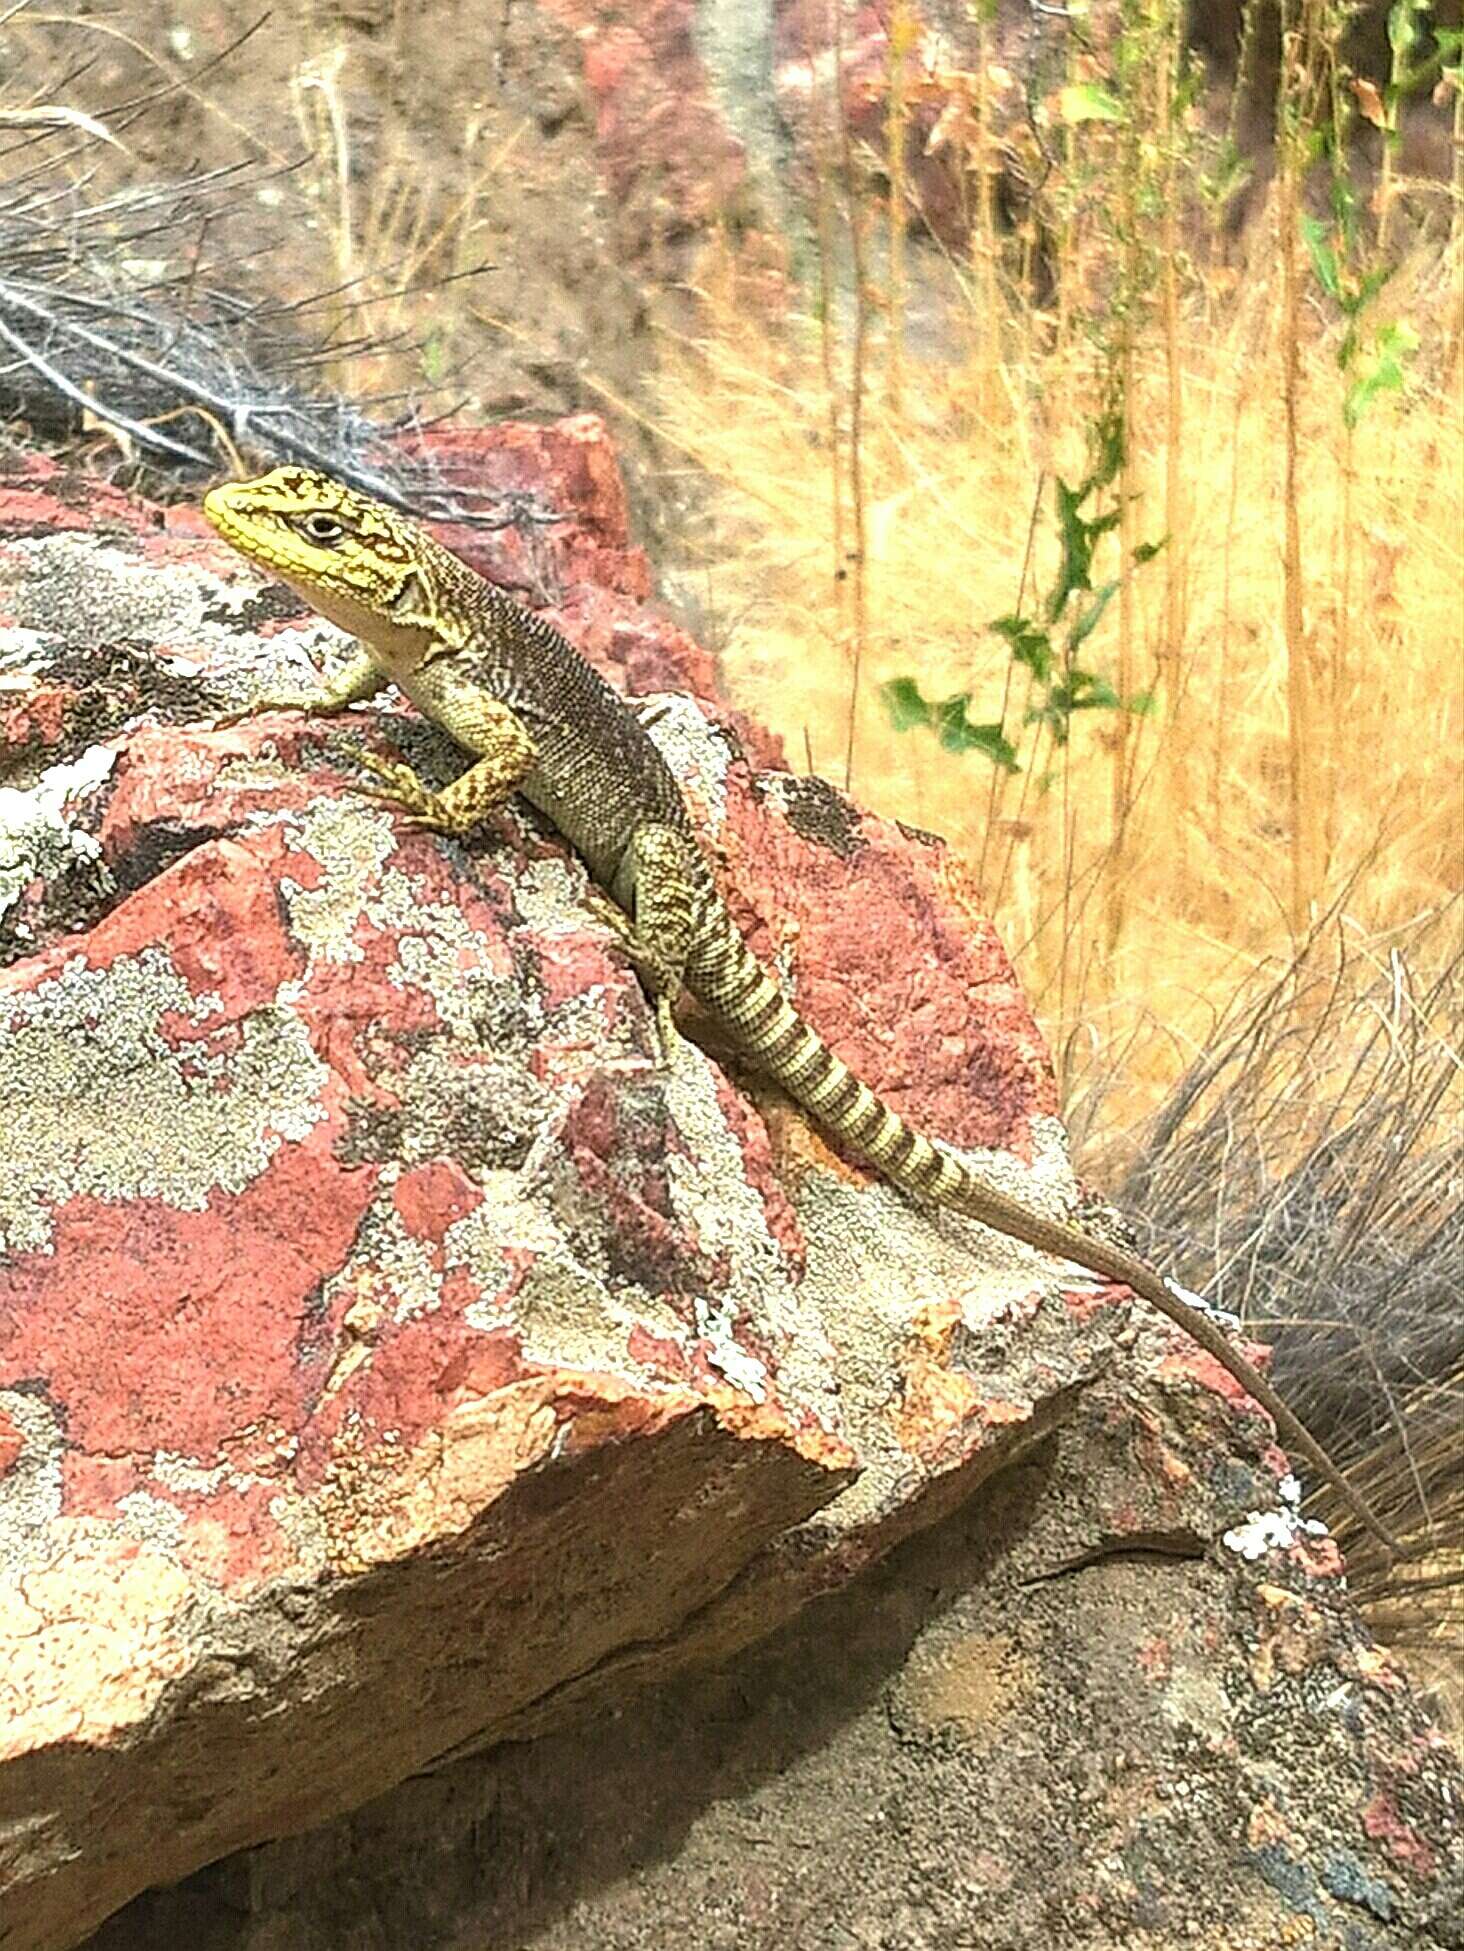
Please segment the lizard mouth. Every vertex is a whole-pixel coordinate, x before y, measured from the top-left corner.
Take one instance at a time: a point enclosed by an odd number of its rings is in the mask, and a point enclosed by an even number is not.
[[[249,559],[279,571],[287,564],[284,552],[271,548],[259,525],[253,522],[233,503],[233,484],[226,484],[208,491],[203,498],[202,513],[220,535]]]
[[[229,486],[220,486],[208,491],[203,498],[202,509],[206,519],[222,534],[232,541],[238,538],[244,531],[239,517],[231,504]]]

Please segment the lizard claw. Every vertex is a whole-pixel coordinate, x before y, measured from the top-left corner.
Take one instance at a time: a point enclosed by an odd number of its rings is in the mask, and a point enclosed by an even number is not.
[[[221,729],[230,727],[248,719],[272,712],[280,711],[317,716],[316,700],[303,694],[273,695],[265,693],[256,696],[244,704],[212,715],[209,721],[210,729]]]
[[[582,897],[585,905],[612,933],[645,989],[654,1011],[655,1031],[653,1040],[657,1045],[656,1068],[671,1068],[675,1051],[683,1041],[674,1016],[675,993],[664,988],[664,977],[649,957],[632,921],[612,898],[592,885]]]
[[[364,769],[391,785],[399,785],[404,775],[416,785],[415,777],[404,764],[384,757],[372,750],[363,746],[355,749],[350,756]]]
[[[407,764],[386,759],[362,747],[353,755],[361,766],[382,783],[363,789],[363,796],[396,815],[400,824],[411,830],[438,833],[459,837],[476,822],[476,812],[464,819],[443,797],[427,788]]]
[[[637,945],[634,925],[614,899],[592,884],[584,890],[582,897],[583,904],[615,937],[629,955]]]

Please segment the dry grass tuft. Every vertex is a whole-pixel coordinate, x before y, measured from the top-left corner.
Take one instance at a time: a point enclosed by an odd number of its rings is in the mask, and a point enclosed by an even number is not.
[[[1160,689],[1150,717],[1091,712],[1064,748],[1022,730],[1029,681],[987,625],[1050,586],[1058,554],[1051,481],[1084,473],[1085,430],[1104,395],[1103,355],[1083,340],[1049,351],[1044,321],[1011,313],[996,396],[988,404],[981,338],[906,375],[899,411],[872,393],[863,406],[865,672],[856,706],[854,791],[882,811],[944,834],[975,861],[1073,1093],[1123,1051],[1127,1090],[1107,1097],[1121,1123],[1149,1109],[1208,1036],[1215,1005],[1293,947],[1287,648],[1283,626],[1279,312],[1263,231],[1240,279],[1190,290],[1178,329],[1184,401],[1181,532],[1131,577],[1137,684]],[[1377,401],[1350,442],[1342,421],[1341,327],[1311,316],[1302,353],[1303,468],[1298,510],[1308,575],[1304,625],[1325,708],[1316,733],[1327,854],[1321,906],[1347,887],[1349,917],[1368,939],[1443,905],[1457,884],[1464,828],[1457,759],[1464,736],[1464,500],[1457,340],[1448,342],[1458,266],[1425,245],[1389,286],[1389,304],[1424,332],[1405,398]],[[830,529],[830,404],[813,327],[775,335],[712,287],[706,335],[668,346],[662,400],[677,443],[718,485],[709,532],[687,586],[716,616],[730,692],[829,778],[841,781],[851,686],[852,622]],[[1022,772],[999,776],[981,754],[948,755],[925,733],[892,730],[878,685],[909,673],[935,698],[970,692],[970,720],[1002,723],[1022,745]],[[1132,475],[1141,491],[1134,526],[1141,541],[1164,537],[1165,343],[1156,331],[1135,346]],[[1119,603],[1111,604],[1081,652],[1085,667],[1116,676]],[[1133,778],[1121,837],[1110,793],[1113,749],[1123,717]],[[1167,642],[1166,553],[1182,567],[1183,645]],[[1118,574],[1116,537],[1099,542],[1095,580]]]
[[[1364,941],[1334,913],[1289,964],[1236,1000],[1138,1139],[1137,1155],[1117,1191],[1126,1209],[1147,1216],[1145,1249],[1276,1347],[1276,1376],[1291,1402],[1345,1462],[1401,1444],[1404,1451],[1451,1445],[1460,1480],[1452,1486],[1409,1462],[1390,1502],[1404,1532],[1422,1539],[1464,1495],[1464,1410],[1455,1379],[1464,1361],[1464,1311],[1457,1306],[1458,1269],[1464,1258],[1464,1153],[1458,1116],[1464,1075],[1464,939],[1458,902],[1447,914],[1399,933],[1386,947]],[[1089,1100],[1083,1118],[1103,1124],[1103,1104]]]

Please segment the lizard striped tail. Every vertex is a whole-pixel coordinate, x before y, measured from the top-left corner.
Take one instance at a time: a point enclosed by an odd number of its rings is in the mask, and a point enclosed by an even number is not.
[[[1178,1297],[1153,1267],[1120,1246],[1030,1208],[995,1188],[958,1154],[917,1134],[841,1061],[808,1026],[749,949],[720,900],[708,912],[686,971],[686,985],[729,1035],[738,1052],[756,1064],[837,1141],[918,1202],[963,1214],[1042,1251],[1133,1289],[1199,1343],[1271,1417],[1286,1445],[1306,1456],[1334,1486],[1360,1522],[1394,1552],[1398,1544],[1312,1434],[1210,1316]]]
[[[916,1132],[838,1058],[799,1014],[747,945],[724,909],[708,917],[686,975],[687,985],[727,1032],[735,1048],[806,1110],[826,1133],[919,1203],[963,1213],[1038,1249],[1074,1261],[1092,1271],[1134,1287],[1167,1308],[1171,1300],[1158,1275],[1130,1253],[1028,1207],[996,1189],[955,1151]]]
[[[874,1167],[891,1182],[924,1204],[958,1207],[968,1179],[975,1178],[958,1158],[913,1131],[827,1047],[799,1014],[746,945],[730,915],[719,905],[707,919],[685,975],[688,988],[725,1029],[738,1051],[774,1081],[831,1136]]]

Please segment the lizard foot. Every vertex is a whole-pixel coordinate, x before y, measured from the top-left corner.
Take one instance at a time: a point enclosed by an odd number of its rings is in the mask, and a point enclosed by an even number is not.
[[[680,983],[672,990],[667,984],[665,971],[647,951],[632,921],[612,898],[592,885],[585,890],[584,903],[615,937],[650,998],[655,1014],[657,1051],[656,1068],[668,1068],[682,1039],[674,1017],[675,995]]]
[[[316,699],[308,694],[283,693],[259,695],[244,705],[210,716],[210,729],[227,728],[262,714],[280,711],[292,713],[316,715],[318,707]]]
[[[466,819],[441,796],[427,788],[408,765],[382,758],[374,752],[363,749],[354,754],[357,762],[380,782],[376,787],[364,789],[365,798],[406,816],[403,823],[411,828],[459,836],[477,822],[476,812]]]
[[[655,997],[654,1006],[658,1048],[656,1055],[656,1069],[674,1069],[676,1056],[684,1041],[675,1019],[673,997],[663,994]]]
[[[583,904],[615,937],[632,961],[638,946],[633,923],[615,901],[594,884],[585,887],[582,898]]]

